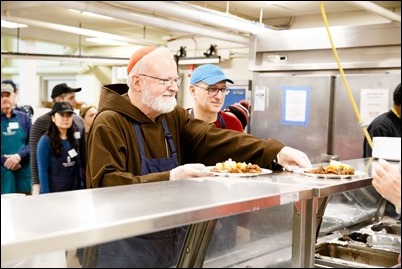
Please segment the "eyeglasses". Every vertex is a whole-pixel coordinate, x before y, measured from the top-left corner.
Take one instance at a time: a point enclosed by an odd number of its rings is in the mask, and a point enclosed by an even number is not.
[[[172,86],[173,84],[173,82],[176,86],[180,86],[181,82],[181,78],[171,79],[165,79],[152,76],[144,74],[138,74],[139,76],[143,76],[162,81],[163,86],[167,86],[165,87]]]
[[[193,85],[197,87],[198,87],[207,91],[208,95],[213,96],[215,96],[219,93],[217,92],[221,92],[223,96],[225,96],[229,94],[230,91],[231,90],[225,87],[225,88],[208,87],[206,88],[199,85]]]

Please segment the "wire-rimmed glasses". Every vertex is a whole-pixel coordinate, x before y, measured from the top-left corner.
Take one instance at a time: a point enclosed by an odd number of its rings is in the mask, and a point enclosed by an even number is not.
[[[171,79],[165,79],[148,75],[144,74],[138,74],[139,76],[143,76],[158,80],[162,81],[163,86],[167,86],[165,87],[172,86],[173,84],[173,82],[176,86],[180,86],[181,82],[181,78]]]

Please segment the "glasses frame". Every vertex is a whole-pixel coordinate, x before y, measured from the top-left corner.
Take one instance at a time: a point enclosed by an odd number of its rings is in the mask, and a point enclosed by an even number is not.
[[[162,81],[163,86],[168,87],[173,85],[173,82],[177,87],[181,85],[181,78],[171,79],[166,79],[152,76],[144,74],[138,74],[138,76],[142,76],[158,80]],[[167,84],[168,83],[170,84]]]
[[[217,92],[221,92],[223,96],[227,96],[229,94],[230,90],[230,89],[226,87],[227,88],[214,88],[214,89],[209,87],[205,87],[198,85],[193,85],[195,86],[202,89],[206,90],[208,95],[211,96],[215,96],[219,93]]]

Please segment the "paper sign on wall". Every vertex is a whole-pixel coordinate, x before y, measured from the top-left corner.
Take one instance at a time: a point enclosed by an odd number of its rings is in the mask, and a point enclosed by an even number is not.
[[[265,100],[266,102],[266,97],[267,91],[265,86],[255,86],[254,101],[254,111],[265,111],[266,105]]]
[[[364,125],[369,125],[373,119],[389,110],[389,89],[361,89],[360,94],[360,114]]]
[[[282,86],[282,113],[281,124],[286,125],[298,125],[309,126],[309,120],[310,94],[310,87],[300,87],[286,86]]]

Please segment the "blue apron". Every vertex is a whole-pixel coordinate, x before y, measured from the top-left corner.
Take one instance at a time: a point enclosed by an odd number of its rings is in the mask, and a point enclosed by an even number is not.
[[[125,239],[116,241],[109,243],[98,245],[97,262],[96,267],[101,268],[167,268],[176,265],[178,258],[184,239],[187,227],[181,227]],[[162,122],[165,138],[168,144],[171,154],[168,158],[146,158],[143,137],[139,124],[135,121],[133,124],[139,146],[141,161],[141,174],[145,175],[150,173],[168,171],[178,166],[177,154],[172,137],[168,129],[166,121],[164,119]]]
[[[58,192],[74,190],[82,189],[81,177],[80,164],[79,154],[72,158],[67,152],[73,148],[67,140],[62,140],[63,145],[61,155],[56,158],[52,158],[52,162],[49,171],[49,186],[50,192]]]
[[[1,194],[12,193],[31,193],[31,171],[30,167],[29,160],[24,160],[20,162],[21,168],[16,171],[12,171],[6,168],[2,164],[1,169]],[[26,132],[19,123],[18,119],[18,115],[17,115],[5,120],[1,120],[1,154],[14,154],[18,152],[26,146],[28,134]],[[10,122],[18,123],[18,128],[10,128]]]

